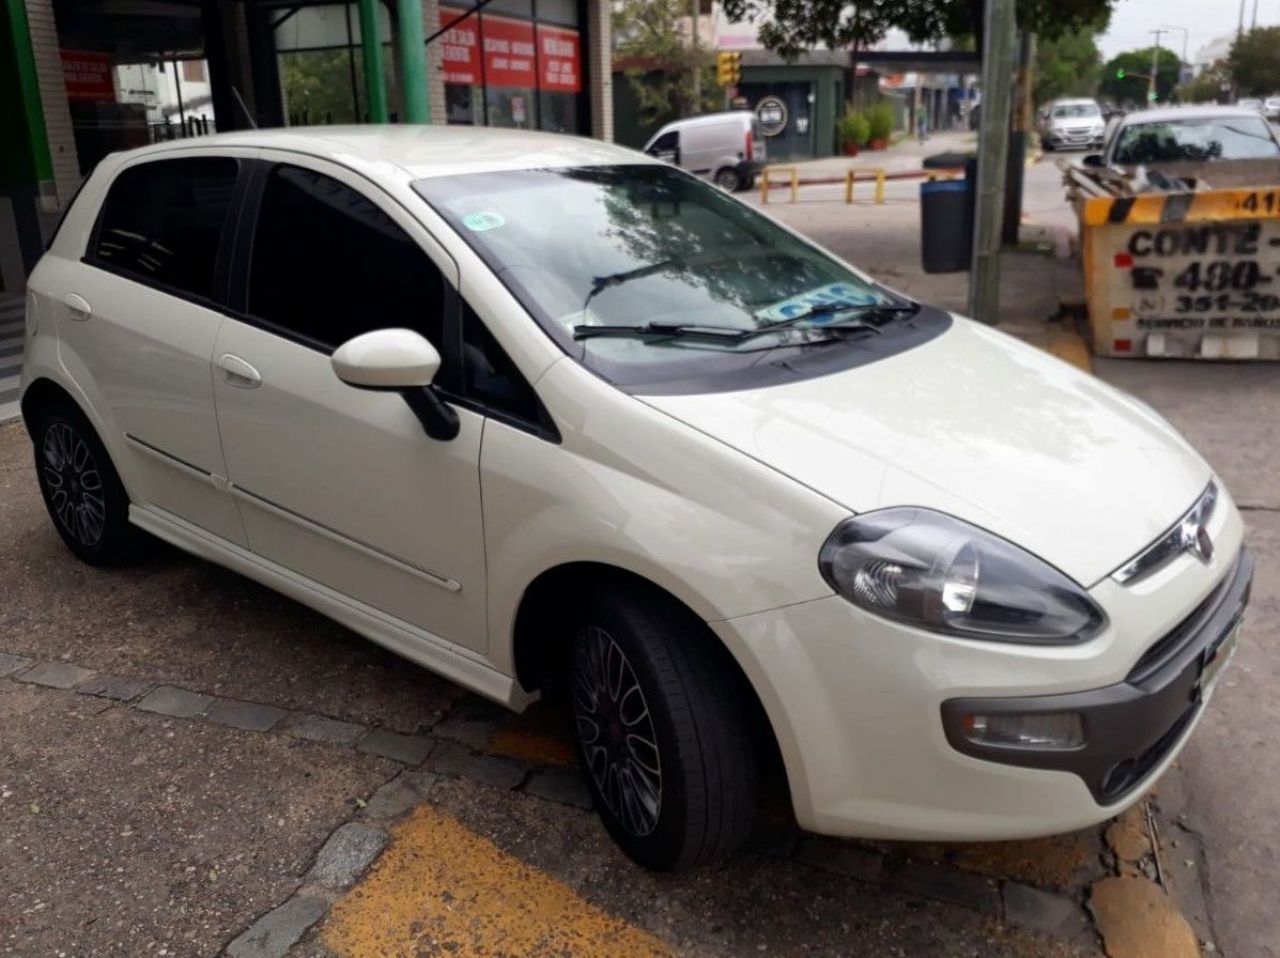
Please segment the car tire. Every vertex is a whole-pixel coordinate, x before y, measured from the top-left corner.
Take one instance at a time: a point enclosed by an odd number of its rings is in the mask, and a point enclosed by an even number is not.
[[[732,167],[725,167],[716,171],[713,178],[715,184],[727,192],[736,192],[742,188],[742,178],[738,171]]]
[[[1054,145],[1046,141],[1043,144],[1043,152],[1053,152],[1055,149]]]
[[[60,403],[43,408],[32,419],[31,430],[38,484],[54,526],[65,543],[81,560],[94,565],[115,565],[135,557],[143,540],[143,534],[128,522],[128,496],[103,444],[83,413],[69,403]]]
[[[609,834],[627,855],[642,866],[657,871],[682,870],[725,857],[744,841],[754,822],[758,789],[758,767],[744,681],[700,620],[658,590],[636,587],[601,591],[589,601],[571,637],[568,684],[579,760],[596,808]]]

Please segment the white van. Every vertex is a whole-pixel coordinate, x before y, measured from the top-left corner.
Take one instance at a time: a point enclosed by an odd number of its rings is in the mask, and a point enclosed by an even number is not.
[[[674,121],[662,127],[644,147],[645,153],[671,163],[713,182],[727,191],[748,190],[754,185],[756,175],[765,164],[766,150],[762,132],[752,111],[743,110],[700,116]]]

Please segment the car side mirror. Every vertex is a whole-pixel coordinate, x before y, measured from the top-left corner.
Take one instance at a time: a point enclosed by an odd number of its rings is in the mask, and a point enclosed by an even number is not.
[[[394,390],[430,386],[442,363],[436,348],[420,334],[408,329],[391,328],[374,331],[357,336],[342,344],[332,355],[331,364],[338,378],[350,385],[362,388]]]
[[[399,392],[431,439],[450,440],[459,435],[460,423],[457,412],[436,393],[432,386],[441,364],[441,357],[435,347],[421,335],[409,329],[393,328],[374,331],[357,336],[342,344],[331,357],[331,364],[338,378],[349,385],[365,389]]]
[[[1090,154],[1083,157],[1082,164],[1091,167],[1103,167],[1106,165],[1102,154]]]

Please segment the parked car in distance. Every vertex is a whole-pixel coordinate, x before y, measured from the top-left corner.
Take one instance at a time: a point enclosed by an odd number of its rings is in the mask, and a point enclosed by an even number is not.
[[[1263,112],[1267,119],[1273,121],[1280,120],[1280,95],[1274,95],[1266,98],[1263,104]]]
[[[797,822],[815,832],[886,839],[989,840],[1042,836],[1100,823],[1136,801],[1180,753],[1235,647],[1253,570],[1237,508],[1212,468],[1150,407],[1003,333],[904,297],[719,189],[667,164],[608,143],[527,131],[424,126],[364,126],[229,132],[109,155],[88,178],[30,278],[20,401],[50,522],[73,553],[93,565],[127,561],[143,531],[267,585],[466,687],[518,711],[542,694],[566,700],[582,771],[606,830],[633,859],[652,869],[684,868],[728,854],[752,828],[761,769],[780,756]]]
[[[1243,109],[1251,110],[1261,114],[1265,114],[1265,106],[1263,100],[1256,98],[1241,98],[1235,104],[1238,108]]]
[[[1106,124],[1099,106],[1093,99],[1078,98],[1054,100],[1044,108],[1040,131],[1042,147],[1048,151],[1069,148],[1085,148],[1101,146],[1104,140]]]
[[[1170,164],[1280,158],[1280,143],[1272,126],[1254,111],[1238,106],[1189,106],[1140,111],[1126,115],[1113,130],[1103,153],[1084,157],[1087,165],[1158,167],[1163,164]]]
[[[752,111],[743,110],[710,114],[674,121],[660,128],[643,148],[645,153],[686,170],[731,192],[751,189],[754,184],[756,175],[766,162],[766,143],[759,123]]]

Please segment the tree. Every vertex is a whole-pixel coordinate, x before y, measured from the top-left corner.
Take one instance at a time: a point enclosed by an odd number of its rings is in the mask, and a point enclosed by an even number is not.
[[[1096,27],[1090,26],[1064,33],[1057,38],[1040,40],[1036,44],[1033,77],[1033,102],[1039,105],[1063,96],[1092,96],[1097,90],[1101,57],[1096,42]]]
[[[1151,74],[1154,48],[1148,48],[1124,52],[1111,59],[1103,66],[1100,90],[1105,97],[1119,104],[1146,104],[1148,88],[1147,76]],[[1162,102],[1168,101],[1179,82],[1182,62],[1172,51],[1162,47],[1159,51],[1158,65],[1156,71],[1156,87],[1157,99]]]
[[[1225,61],[1218,61],[1205,69],[1196,77],[1177,88],[1175,92],[1179,101],[1186,103],[1213,103],[1224,102],[1233,84],[1231,74]]]
[[[745,19],[760,23],[757,35],[764,46],[790,59],[813,47],[866,49],[883,38],[892,27],[904,30],[913,41],[921,42],[968,35],[981,39],[984,0],[869,0],[855,4],[842,0],[724,0],[723,7],[728,17],[735,22]],[[1116,0],[1017,0],[1018,25],[1033,31],[1043,39],[1053,39],[1065,33],[1107,20]]]
[[[716,84],[712,53],[704,47],[693,49],[680,27],[681,20],[689,11],[687,0],[621,0],[614,12],[615,61],[624,65],[624,73],[639,105],[642,124],[656,126],[671,119],[717,109],[724,94]]]
[[[1254,96],[1267,96],[1280,90],[1280,58],[1277,54],[1277,48],[1280,43],[1280,27],[1266,27],[1252,30],[1241,37],[1232,45],[1227,63],[1231,76],[1241,93]]]

